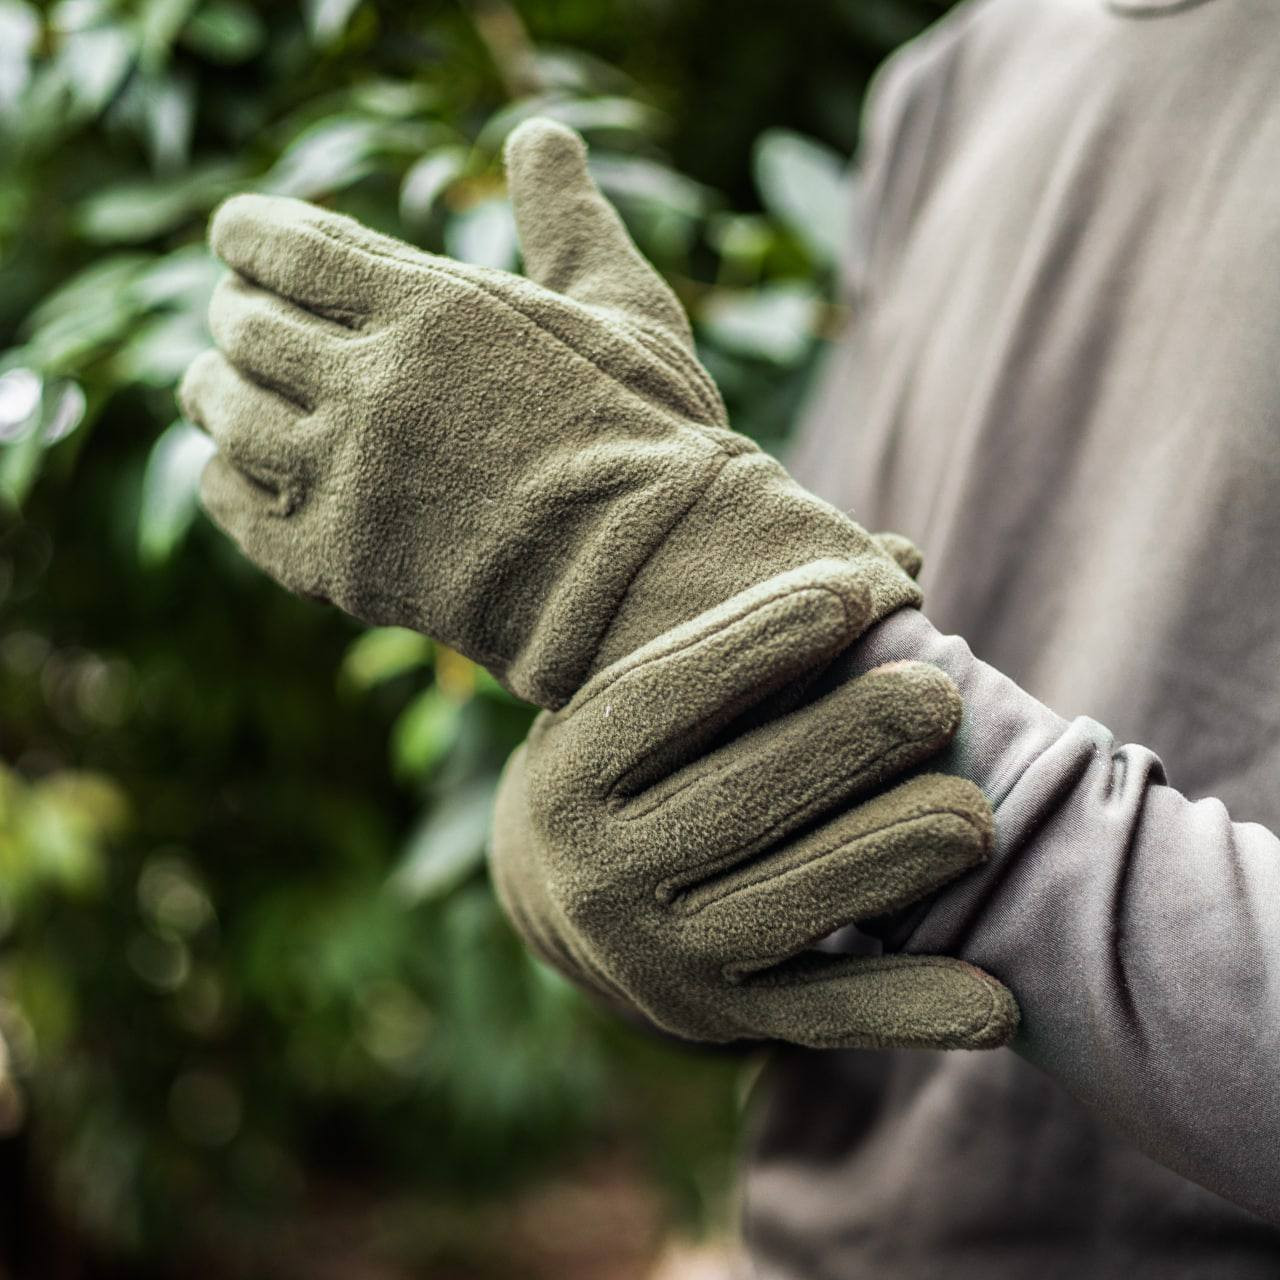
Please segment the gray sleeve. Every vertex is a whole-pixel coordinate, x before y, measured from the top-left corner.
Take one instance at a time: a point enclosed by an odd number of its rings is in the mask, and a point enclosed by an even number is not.
[[[866,636],[857,661],[862,670],[896,657],[932,661],[955,678],[967,705],[961,734],[941,766],[979,783],[997,810],[997,844],[989,864],[958,881],[905,921],[890,943],[910,953],[951,953],[1005,980],[1020,1001],[1024,1021],[1014,1048],[1119,1127],[1145,1152],[1190,1179],[1275,1223],[1280,1216],[1280,838],[1256,824],[1235,823],[1218,800],[1191,801],[1166,784],[1160,759],[1144,747],[1118,744],[1103,727],[1088,719],[1063,720],[1001,674],[976,659],[962,640],[942,635],[917,611],[901,611]]]

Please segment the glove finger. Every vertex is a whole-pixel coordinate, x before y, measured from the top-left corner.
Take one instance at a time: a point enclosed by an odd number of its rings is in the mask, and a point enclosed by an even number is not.
[[[912,579],[917,579],[923,567],[923,553],[911,540],[902,535],[891,532],[881,532],[873,536],[885,552],[891,556]]]
[[[756,859],[727,868],[682,868],[657,883],[657,893],[684,922],[690,943],[724,965],[725,975],[733,979],[777,965],[844,926],[898,909],[919,900],[987,858],[993,834],[991,809],[978,787],[961,778],[925,774],[853,808],[820,827]]]
[[[390,285],[411,264],[416,251],[388,237],[378,236],[353,220],[293,198],[242,193],[224,202],[211,218],[209,236],[212,251],[244,278],[332,321],[360,328]]]
[[[217,346],[234,366],[309,412],[333,380],[342,355],[341,340],[334,335],[348,332],[250,283],[231,272],[216,286],[209,309],[209,325]]]
[[[542,729],[564,735],[556,758],[575,763],[584,775],[571,783],[594,792],[630,789],[635,776],[651,777],[687,754],[746,708],[813,667],[825,664],[865,628],[869,604],[862,581],[839,561],[818,561],[767,580],[635,651],[590,681],[563,710],[547,720]]]
[[[726,1011],[745,1036],[768,1038],[815,1048],[878,1048],[991,1049],[1007,1044],[1018,1027],[1019,1010],[1011,991],[994,977],[963,961],[937,956],[842,957],[814,956],[811,961],[737,987],[726,1000]]]
[[[215,454],[206,465],[201,477],[200,494],[203,507],[212,520],[237,544],[247,557],[285,587],[309,598],[327,602],[332,594],[321,577],[313,546],[308,546],[306,535],[296,519],[285,519],[276,498],[220,454]]]
[[[952,680],[931,664],[907,662],[888,665],[844,682],[823,698],[748,732],[628,801],[625,816],[640,829],[652,829],[651,843],[664,848],[675,866],[712,856],[717,862],[742,860],[811,822],[852,797],[880,787],[936,754],[951,740],[961,720],[963,705]]]
[[[636,248],[613,205],[602,195],[588,171],[586,145],[574,130],[544,117],[524,121],[509,137],[505,149],[506,171],[527,276],[538,284],[589,305],[612,308],[677,340],[688,351],[694,348],[686,313],[673,292]]]
[[[207,432],[215,441],[223,458],[256,484],[259,500],[269,500],[275,515],[286,515],[299,504],[309,469],[309,460],[302,447],[305,440],[297,407],[273,391],[253,383],[234,368],[219,351],[211,349],[200,354],[187,369],[177,392],[184,415]]]

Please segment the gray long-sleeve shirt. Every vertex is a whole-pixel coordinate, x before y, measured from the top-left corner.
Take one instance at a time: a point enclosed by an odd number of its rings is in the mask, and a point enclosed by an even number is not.
[[[874,92],[864,150],[861,228],[849,278],[856,314],[794,463],[797,475],[870,526],[900,529],[927,548],[926,611],[948,639],[916,613],[895,615],[864,643],[865,664],[906,655],[937,661],[962,685],[969,713],[953,762],[997,802],[998,846],[990,865],[940,894],[895,940],[908,950],[956,953],[1000,975],[1020,997],[1025,1023],[1014,1050],[988,1054],[779,1054],[770,1070],[744,1208],[746,1230],[760,1277],[1273,1277],[1280,1274],[1280,839],[1280,293],[1280,7],[1271,0],[982,0],[962,8],[889,63]]]

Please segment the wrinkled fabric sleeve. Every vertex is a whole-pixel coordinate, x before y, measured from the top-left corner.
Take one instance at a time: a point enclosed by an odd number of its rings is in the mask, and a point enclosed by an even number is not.
[[[997,845],[988,864],[958,880],[900,923],[889,945],[907,952],[957,955],[1007,982],[1020,1002],[1024,1022],[1013,1048],[1123,1130],[1142,1150],[1183,1175],[1273,1222],[1280,1222],[1280,1093],[1275,1086],[1280,1053],[1280,838],[1260,825],[1234,822],[1219,800],[1190,800],[1167,784],[1160,759],[1142,746],[1118,744],[1102,726],[1084,717],[1068,723],[972,654],[963,640],[942,635],[916,610],[903,610],[883,622],[859,644],[859,668],[902,657],[933,662],[954,678],[966,703],[965,719],[954,746],[935,764],[981,785],[997,811]]]

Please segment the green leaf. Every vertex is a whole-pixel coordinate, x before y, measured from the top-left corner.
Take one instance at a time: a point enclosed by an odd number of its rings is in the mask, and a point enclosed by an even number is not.
[[[163,432],[152,447],[145,470],[138,513],[137,540],[139,558],[145,565],[154,566],[168,559],[184,537],[197,512],[199,480],[205,464],[215,451],[210,438],[187,421],[179,419]]]
[[[415,697],[395,721],[391,737],[391,759],[398,775],[405,780],[417,778],[427,773],[446,756],[458,738],[461,721],[461,706],[433,687]]]
[[[262,50],[267,34],[264,22],[253,8],[236,0],[222,0],[204,5],[190,18],[180,36],[181,43],[212,62],[233,66],[246,61]]]
[[[394,627],[379,627],[365,632],[350,645],[343,659],[339,677],[353,688],[364,690],[430,663],[434,647],[427,637],[406,628]]]
[[[73,432],[84,419],[87,405],[85,393],[78,383],[71,381],[44,381],[35,370],[20,365],[8,369],[0,378],[0,487],[2,503],[16,508],[21,505],[39,475],[44,450]]]
[[[83,388],[75,381],[65,380],[56,384],[47,384],[44,390],[41,426],[40,430],[42,442],[47,446],[62,440],[74,432],[86,418],[87,399]]]
[[[553,47],[544,45],[534,50],[534,60],[539,82],[551,88],[577,94],[628,94],[638,89],[635,80],[619,68],[584,50],[565,46]]]
[[[6,508],[20,509],[39,475],[44,451],[38,432],[29,431],[12,444],[0,451],[0,513],[5,513]]]
[[[127,286],[132,299],[146,309],[175,305],[204,313],[212,291],[224,270],[202,244],[187,246],[156,258],[133,277]]]
[[[176,229],[197,215],[208,211],[239,182],[244,172],[243,164],[236,160],[211,163],[172,178],[126,183],[107,188],[82,201],[75,213],[75,228],[85,239],[98,244],[142,243]]]
[[[168,58],[170,48],[200,0],[144,0],[139,25],[140,57],[145,67],[155,68],[163,64]]]
[[[438,87],[420,82],[384,78],[364,81],[352,87],[350,98],[353,105],[372,114],[392,119],[401,119],[421,116],[440,107],[441,96]]]
[[[262,189],[273,193],[308,198],[340,190],[355,183],[372,171],[383,128],[380,122],[354,117],[334,117],[321,121],[305,130],[292,140],[276,164],[263,180]]]
[[[698,222],[713,201],[709,189],[648,158],[611,153],[594,153],[590,169],[606,195],[617,201],[629,228],[643,251],[657,261],[666,262],[680,258],[688,251],[696,236]]]
[[[110,368],[120,384],[136,383],[154,387],[168,387],[176,384],[191,361],[210,345],[203,314],[188,311],[164,312],[135,328],[115,354]]]
[[[308,31],[314,44],[322,47],[334,43],[345,31],[352,15],[359,6],[361,0],[305,0],[304,8]]]
[[[493,803],[497,788],[497,777],[488,777],[441,797],[410,836],[400,862],[390,880],[391,887],[404,898],[414,903],[443,897],[473,873],[482,864],[491,834]]]
[[[7,369],[0,377],[0,444],[9,444],[24,438],[34,429],[41,404],[43,387],[41,375],[36,371],[23,365]]]
[[[71,275],[59,286],[47,295],[31,313],[25,327],[32,332],[62,319],[77,315],[107,299],[118,299],[127,289],[140,270],[153,260],[146,254],[131,252],[101,257],[80,271]]]
[[[660,163],[644,157],[608,152],[593,151],[590,160],[591,172],[604,192],[615,199],[648,203],[690,219],[701,216],[712,201],[711,193],[706,187]]]
[[[136,41],[131,31],[119,26],[108,26],[82,31],[74,31],[67,36],[51,69],[57,81],[69,95],[76,117],[96,116],[116,94],[132,67],[136,52]]]
[[[56,0],[49,10],[49,26],[52,31],[61,35],[87,30],[113,20],[114,0]]]
[[[24,326],[29,336],[23,349],[27,363],[47,373],[70,372],[80,363],[120,340],[134,323],[141,309],[128,287],[149,259],[139,254],[118,254],[105,257],[71,277],[63,286],[48,296],[29,316]]]
[[[766,285],[756,290],[742,291],[718,290],[702,307],[698,319],[705,336],[728,351],[784,365],[796,363],[805,355],[814,339],[821,299],[810,285],[792,282]]]
[[[0,861],[0,882],[5,888],[28,891],[41,883],[75,895],[100,888],[105,870],[101,845],[126,827],[129,812],[126,799],[114,782],[98,774],[59,771],[32,785],[5,788],[12,812],[5,816],[17,831],[16,851],[10,844],[9,857]]]
[[[526,708],[530,705],[512,693],[504,686],[484,667],[478,665],[475,669],[475,690],[478,695],[506,705]]]
[[[18,0],[0,0],[0,113],[6,113],[15,106],[29,83],[31,72],[31,61],[39,36],[39,22],[36,13],[29,5]]]
[[[400,214],[405,223],[422,225],[429,220],[438,198],[465,169],[468,156],[467,148],[459,146],[450,146],[434,151],[415,162],[406,173],[400,189]]]
[[[707,238],[724,260],[723,266],[740,276],[754,276],[760,269],[765,258],[777,240],[777,233],[772,223],[762,215],[720,214],[710,222],[707,228]]]
[[[502,197],[478,202],[450,218],[445,227],[444,236],[446,251],[454,258],[477,265],[507,270],[513,270],[518,260],[518,240],[513,212],[508,201]]]
[[[818,265],[832,267],[839,259],[848,235],[849,191],[844,162],[835,150],[794,132],[774,128],[763,133],[755,143],[754,166],[757,185],[767,209],[801,240]]]
[[[40,471],[43,444],[37,429],[42,408],[43,381],[34,369],[21,366],[11,368],[0,377],[0,446],[0,501],[0,514],[7,508],[18,509],[30,491]]]
[[[153,167],[160,171],[170,172],[188,163],[195,116],[195,90],[193,82],[184,76],[170,74],[140,82],[142,120]]]
[[[83,201],[75,213],[75,229],[87,241],[100,244],[142,242],[151,239],[181,223],[192,210],[186,183],[167,185],[139,182],[107,189]]]
[[[585,134],[618,134],[632,136],[645,136],[654,132],[659,118],[652,108],[631,98],[612,96],[585,98],[567,98],[556,95],[540,95],[523,99],[497,112],[486,122],[477,139],[476,146],[486,152],[496,152],[510,132],[525,119],[535,116],[549,116]]]

